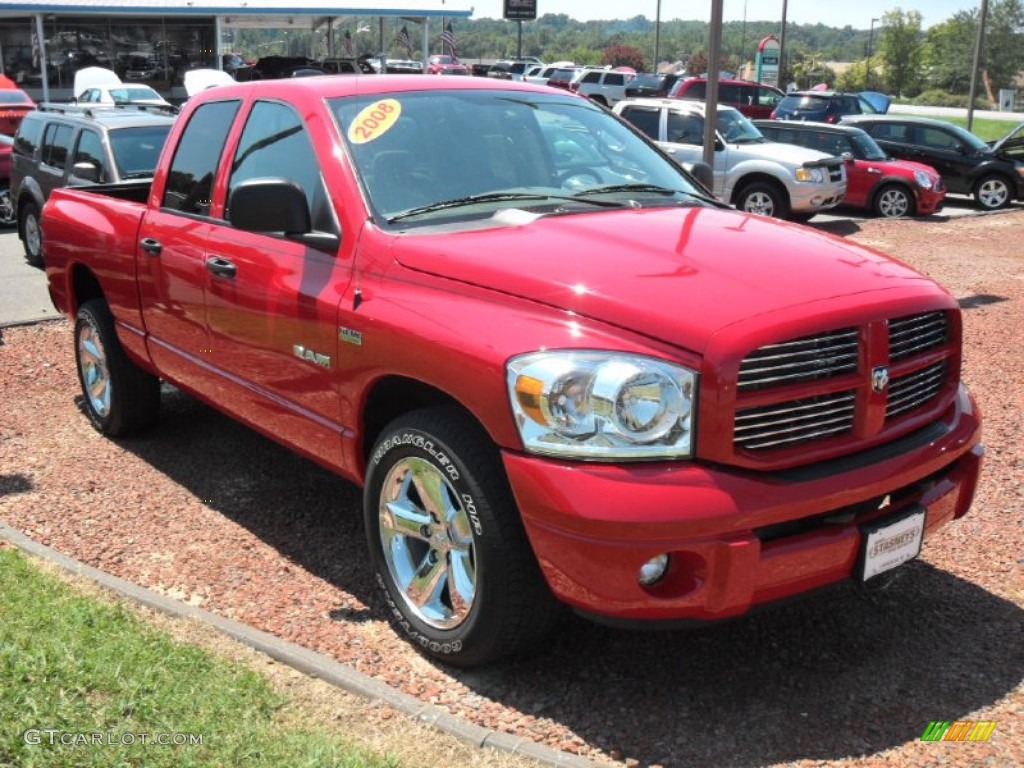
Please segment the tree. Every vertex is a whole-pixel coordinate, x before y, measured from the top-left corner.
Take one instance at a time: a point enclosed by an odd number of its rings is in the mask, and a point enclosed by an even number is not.
[[[898,8],[883,14],[879,45],[879,56],[887,73],[890,87],[898,96],[911,89],[917,92],[920,79],[923,41],[921,28],[922,16],[918,11],[905,11]]]
[[[985,44],[983,51],[982,67],[988,73],[993,89],[1010,86],[1017,72],[1024,68],[1024,4],[1019,0],[994,0],[989,9],[989,15],[986,23]]]
[[[602,55],[602,64],[614,66],[612,67],[625,66],[630,67],[639,72],[646,71],[646,61],[643,52],[637,48],[629,45],[615,44],[605,48]]]

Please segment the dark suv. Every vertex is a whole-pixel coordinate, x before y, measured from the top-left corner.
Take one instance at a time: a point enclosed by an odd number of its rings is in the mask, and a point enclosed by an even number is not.
[[[844,116],[862,114],[877,114],[878,112],[869,101],[859,94],[830,91],[793,91],[786,94],[777,105],[771,115],[771,119],[790,120],[802,120],[829,123],[838,123]]]
[[[19,233],[28,261],[40,265],[42,238],[39,223],[39,214],[51,191],[57,187],[119,182],[152,177],[161,150],[174,120],[173,114],[155,110],[129,108],[42,104],[37,111],[26,114],[15,136],[11,167],[10,191]]]
[[[980,208],[987,210],[1003,208],[1015,199],[1024,201],[1024,124],[1019,125],[1001,140],[989,144],[960,126],[939,119],[902,115],[847,117],[843,121],[866,131],[890,156],[928,164],[937,170],[950,193],[972,195]]]
[[[688,77],[683,73],[647,73],[638,75],[625,85],[625,98],[646,97],[667,97],[676,83]]]

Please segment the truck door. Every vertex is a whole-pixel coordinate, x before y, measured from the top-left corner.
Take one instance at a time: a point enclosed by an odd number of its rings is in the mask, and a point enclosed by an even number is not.
[[[338,340],[338,308],[350,278],[350,261],[287,238],[281,233],[248,232],[229,225],[231,190],[243,181],[265,178],[293,180],[306,194],[314,230],[340,235],[340,227],[324,183],[312,141],[300,116],[291,106],[279,102],[255,100],[232,157],[224,198],[225,216],[213,225],[205,257],[207,322],[214,359],[225,379],[220,391],[230,399],[222,405],[250,423],[303,452],[341,465]]]
[[[211,367],[216,365],[207,333],[204,290],[206,281],[205,250],[211,229],[209,211],[213,182],[228,135],[239,107],[238,100],[205,103],[193,113],[178,142],[159,204],[151,203],[139,230],[138,256],[138,283],[150,355],[159,369],[169,378],[199,391],[207,391],[211,378]]]

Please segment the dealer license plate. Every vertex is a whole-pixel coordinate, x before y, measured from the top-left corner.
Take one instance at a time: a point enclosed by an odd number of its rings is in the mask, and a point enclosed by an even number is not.
[[[913,559],[919,555],[922,546],[926,512],[923,507],[915,507],[895,520],[889,519],[862,527],[863,541],[862,546],[860,579],[864,581]]]

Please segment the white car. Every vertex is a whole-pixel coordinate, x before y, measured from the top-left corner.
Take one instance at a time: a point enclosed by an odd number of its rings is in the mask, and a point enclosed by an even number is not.
[[[172,107],[172,105],[150,86],[138,83],[125,83],[111,70],[98,67],[87,67],[76,72],[74,83],[75,102],[81,104],[114,105],[147,105]]]
[[[719,105],[717,113],[713,170],[713,192],[722,200],[743,211],[804,222],[817,213],[832,208],[841,202],[847,187],[846,165],[842,158],[791,144],[770,141],[737,109]],[[701,102],[675,99],[638,98],[620,101],[613,110],[658,144],[681,164],[700,163],[703,159],[704,124],[707,105]]]
[[[608,69],[596,69],[590,68],[581,70],[570,85],[570,90],[586,96],[595,102],[611,108],[625,97],[625,86],[636,77],[636,72]]]

